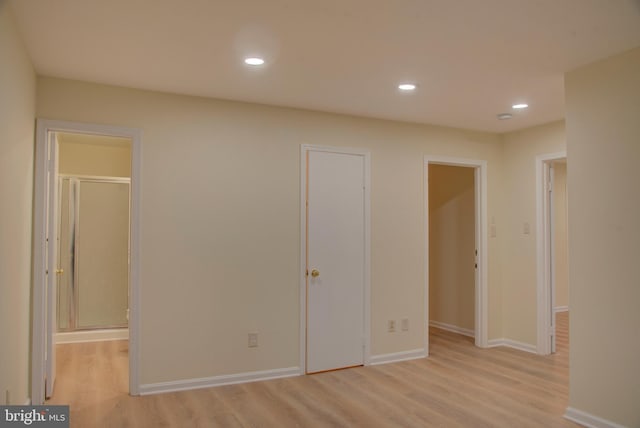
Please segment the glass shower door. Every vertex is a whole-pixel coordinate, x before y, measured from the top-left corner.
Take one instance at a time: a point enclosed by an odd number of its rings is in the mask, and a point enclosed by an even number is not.
[[[59,331],[127,327],[129,260],[129,183],[124,181],[77,178],[62,178],[61,185],[60,265],[62,269],[70,274],[64,275],[59,291]]]

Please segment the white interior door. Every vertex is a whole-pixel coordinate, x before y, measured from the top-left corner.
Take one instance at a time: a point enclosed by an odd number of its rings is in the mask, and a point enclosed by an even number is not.
[[[307,326],[306,372],[310,373],[360,365],[364,364],[365,330],[364,318],[365,274],[365,155],[309,150],[307,154]]]
[[[58,145],[55,133],[50,133],[48,148],[49,165],[47,177],[47,218],[46,235],[47,239],[46,250],[46,317],[45,386],[45,396],[48,398],[52,396],[56,377],[56,350],[55,335],[57,327],[57,288],[58,278],[62,272],[58,268],[57,252],[59,245],[59,237],[57,232],[58,218],[58,185],[57,174]]]

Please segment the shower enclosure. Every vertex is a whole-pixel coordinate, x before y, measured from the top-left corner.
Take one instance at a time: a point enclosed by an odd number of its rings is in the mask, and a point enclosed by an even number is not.
[[[58,332],[95,329],[127,328],[128,321],[130,198],[130,180],[125,178],[86,177],[60,175],[59,180],[59,210],[58,295]]]

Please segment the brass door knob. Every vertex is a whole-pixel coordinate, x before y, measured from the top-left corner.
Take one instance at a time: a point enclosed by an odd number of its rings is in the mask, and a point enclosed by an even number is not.
[[[56,274],[60,275],[64,273],[64,270],[62,269],[56,269],[55,272]]]
[[[315,278],[319,276],[320,274],[319,270],[316,269],[312,269],[311,274],[312,277]]]

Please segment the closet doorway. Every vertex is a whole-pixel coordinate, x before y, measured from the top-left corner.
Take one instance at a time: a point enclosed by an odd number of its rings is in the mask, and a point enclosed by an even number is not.
[[[483,160],[428,155],[424,159],[425,201],[425,303],[426,325],[474,337],[475,346],[488,347],[488,264],[486,255],[488,251],[487,202],[487,162]],[[429,338],[428,331],[425,335],[425,348],[428,354]]]

